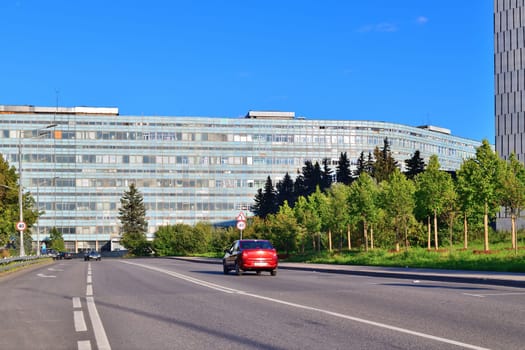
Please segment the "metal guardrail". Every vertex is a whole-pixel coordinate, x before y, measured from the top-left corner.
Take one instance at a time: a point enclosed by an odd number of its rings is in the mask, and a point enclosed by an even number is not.
[[[49,256],[26,256],[24,257],[12,257],[8,258],[0,259],[0,272],[4,272],[14,268],[22,266],[31,264],[35,262],[35,260],[39,260],[43,258],[49,258]]]

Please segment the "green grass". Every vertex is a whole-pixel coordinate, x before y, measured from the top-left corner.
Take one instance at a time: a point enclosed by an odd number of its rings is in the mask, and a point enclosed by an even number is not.
[[[291,256],[285,261],[296,262],[374,266],[397,267],[424,268],[463,270],[496,271],[507,272],[525,272],[525,249],[519,249],[517,254],[512,250],[508,250],[508,244],[494,244],[490,246],[490,254],[475,254],[474,250],[483,251],[483,245],[474,244],[468,250],[464,251],[457,247],[450,249],[445,248],[438,251],[429,251],[423,248],[411,248],[407,251],[393,252],[383,249],[375,249],[368,252],[356,250],[337,252],[328,252],[297,254]]]

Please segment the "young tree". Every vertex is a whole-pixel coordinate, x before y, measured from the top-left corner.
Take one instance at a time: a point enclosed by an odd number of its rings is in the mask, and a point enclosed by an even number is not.
[[[357,217],[363,226],[363,236],[365,244],[365,251],[368,251],[368,247],[369,237],[368,233],[369,226],[377,220],[379,213],[379,208],[377,204],[378,189],[377,185],[371,177],[366,173],[361,173],[358,179],[351,184],[348,198],[349,202],[349,208],[350,216]]]
[[[413,216],[415,205],[414,192],[415,194],[415,187],[414,183],[403,175],[397,167],[394,171],[388,181],[385,181],[380,184],[381,192],[382,204],[385,211],[393,220],[396,234],[396,251],[399,251],[399,243],[401,240],[401,232],[404,232],[405,249],[408,249],[408,232],[409,224],[415,220]]]
[[[122,236],[121,240],[121,244],[128,249],[131,254],[141,256],[148,255],[150,252],[150,246],[146,236],[148,224],[145,218],[146,214],[146,210],[143,201],[143,195],[138,190],[134,184],[130,184],[128,192],[126,190],[120,200],[121,206],[119,209],[119,215],[118,217],[122,225],[121,232]]]
[[[329,203],[328,212],[328,218],[330,229],[339,234],[339,250],[342,250],[343,240],[343,233],[347,228],[351,218],[349,214],[349,186],[337,183],[330,187],[330,188],[326,193]],[[347,234],[347,241],[349,238]]]
[[[501,205],[505,207],[510,214],[511,218],[511,232],[512,248],[517,250],[516,219],[525,206],[525,167],[516,157],[515,152],[510,155],[509,161],[505,163],[505,167],[501,179],[502,186],[500,188]]]
[[[294,208],[294,214],[296,218],[298,224],[302,227],[305,234],[304,240],[301,243],[301,251],[304,251],[304,247],[307,242],[307,235],[310,235],[313,251],[319,250],[321,249],[317,246],[317,242],[316,238],[321,229],[321,218],[314,203],[301,195],[298,199]]]
[[[347,185],[351,183],[352,179],[352,174],[350,168],[350,162],[347,155],[347,152],[343,152],[345,153],[341,153],[339,159],[338,164],[336,167],[336,178],[338,183],[342,183]]]
[[[50,231],[50,235],[48,243],[49,244],[49,248],[51,248],[57,251],[65,251],[65,245],[62,233],[55,227],[53,227]]]
[[[488,225],[489,217],[494,217],[499,210],[500,199],[498,197],[499,193],[497,189],[501,186],[501,174],[504,167],[504,162],[498,156],[489,144],[488,140],[484,139],[481,144],[476,150],[476,155],[473,159],[476,166],[476,170],[471,179],[473,184],[476,189],[474,193],[474,200],[483,206],[484,240],[484,245],[485,251],[489,251],[489,240]]]
[[[478,211],[479,204],[475,202],[476,185],[474,179],[477,175],[477,165],[473,158],[471,158],[462,163],[458,172],[457,173],[457,179],[455,183],[456,192],[458,196],[458,205],[463,215],[464,250],[468,248],[469,228],[469,218],[474,212]]]
[[[430,157],[429,163],[425,171],[416,176],[416,199],[419,208],[423,209],[427,216],[433,216],[434,230],[434,242],[436,251],[439,247],[438,238],[438,216],[444,213],[452,195],[451,192],[455,193],[452,179],[449,173],[440,170],[440,164],[436,155]],[[430,249],[430,237],[428,237],[428,246]]]
[[[280,208],[278,213],[273,215],[268,216],[267,224],[269,228],[270,235],[266,238],[272,241],[273,244],[278,251],[285,251],[287,254],[297,249],[297,238],[301,231],[294,215],[293,210],[286,201]]]
[[[418,174],[423,172],[425,169],[425,163],[423,159],[420,155],[420,151],[416,150],[411,158],[405,160],[406,169],[405,174],[409,179],[414,179]]]

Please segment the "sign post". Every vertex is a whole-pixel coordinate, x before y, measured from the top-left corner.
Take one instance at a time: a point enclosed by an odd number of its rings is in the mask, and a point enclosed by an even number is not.
[[[240,231],[240,239],[242,239],[242,233],[243,231],[246,227],[246,218],[245,214],[241,211],[238,215],[236,219],[237,223],[236,224],[237,229],[241,230]]]

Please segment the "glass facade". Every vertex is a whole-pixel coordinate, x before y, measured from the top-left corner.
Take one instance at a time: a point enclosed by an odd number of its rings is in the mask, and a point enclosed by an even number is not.
[[[495,142],[496,150],[500,157],[507,159],[513,151],[520,161],[525,162],[525,0],[494,0],[494,71],[495,93],[495,132],[496,138]]]
[[[320,161],[328,157],[334,170],[342,152],[346,152],[353,165],[363,150],[367,156],[376,147],[382,148],[385,137],[389,140],[394,156],[401,166],[418,149],[426,162],[432,153],[438,155],[442,167],[447,170],[457,170],[464,159],[474,155],[479,142],[428,129],[383,122],[336,120],[310,120],[292,117],[279,118],[275,116],[237,118],[120,116],[117,109],[79,108],[36,108],[28,110],[0,107],[0,150],[10,164],[18,168],[19,150],[21,156],[23,189],[32,193],[44,214],[32,231],[34,239],[38,228],[42,240],[54,226],[63,234],[68,249],[74,251],[90,248],[109,248],[108,242],[119,235],[118,211],[121,197],[131,183],[135,183],[144,196],[149,228],[148,234],[151,239],[159,226],[178,223],[193,224],[200,221],[222,224],[234,222],[239,210],[248,213],[257,190],[263,187],[268,176],[276,183],[288,172],[294,179],[306,160]]]

